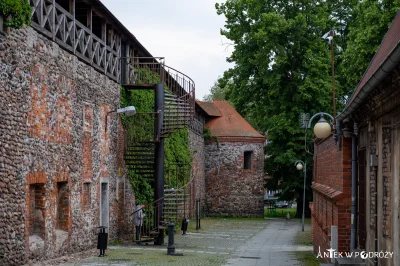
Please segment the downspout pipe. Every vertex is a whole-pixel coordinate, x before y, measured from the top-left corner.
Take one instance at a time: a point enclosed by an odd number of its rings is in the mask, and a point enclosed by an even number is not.
[[[351,235],[350,250],[353,251],[356,249],[357,245],[356,237],[357,235],[357,183],[358,171],[357,162],[358,158],[357,149],[357,136],[354,134],[352,134],[352,180],[351,207]]]

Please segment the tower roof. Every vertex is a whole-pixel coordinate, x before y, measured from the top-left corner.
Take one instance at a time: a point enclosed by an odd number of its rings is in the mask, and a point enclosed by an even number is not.
[[[236,137],[259,138],[265,138],[261,134],[254,129],[228,102],[218,100],[207,104],[207,105],[210,110],[214,110],[210,113],[215,115],[209,115],[209,121],[206,122],[206,126],[210,131],[212,136],[223,137]],[[198,102],[198,103],[202,108],[204,110],[202,106],[205,102]],[[219,112],[220,116],[216,116]]]

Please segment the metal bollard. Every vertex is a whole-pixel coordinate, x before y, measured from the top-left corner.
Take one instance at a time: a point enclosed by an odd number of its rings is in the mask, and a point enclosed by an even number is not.
[[[173,255],[175,254],[174,237],[174,223],[170,222],[168,225],[168,241],[167,254],[169,255]]]
[[[167,255],[178,256],[183,256],[183,254],[181,253],[175,253],[174,238],[174,223],[170,222],[168,225],[168,240]]]

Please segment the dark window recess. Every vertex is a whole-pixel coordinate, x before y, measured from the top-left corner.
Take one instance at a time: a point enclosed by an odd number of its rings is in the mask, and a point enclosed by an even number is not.
[[[34,184],[29,186],[29,200],[27,217],[28,225],[28,229],[29,235],[34,235],[32,234],[38,235],[43,238],[45,233],[45,188],[43,184]]]
[[[71,13],[72,13],[72,10],[70,10],[70,6],[71,6],[70,0],[55,0],[56,3],[68,12]]]
[[[86,211],[90,209],[91,203],[91,183],[84,183],[83,186],[83,204],[83,210]]]
[[[75,5],[75,16],[76,20],[77,20],[86,27],[88,27],[90,26],[88,22],[88,11],[90,8],[90,6],[81,0],[76,0]]]
[[[93,12],[92,15],[92,33],[98,37],[99,39],[103,40],[103,32],[103,27],[104,21],[97,13]]]
[[[66,230],[68,230],[69,220],[69,215],[70,217],[69,211],[70,207],[69,196],[69,191],[67,182],[59,182],[61,183],[57,183],[58,192],[57,199],[57,229]]]
[[[252,155],[252,151],[247,151],[245,152],[244,153],[244,169],[251,169],[251,163]]]

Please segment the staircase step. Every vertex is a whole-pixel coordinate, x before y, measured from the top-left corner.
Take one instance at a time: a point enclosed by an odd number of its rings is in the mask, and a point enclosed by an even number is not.
[[[164,97],[164,102],[166,103],[175,102],[188,104],[188,102],[184,99],[179,98],[175,97],[175,98],[170,97],[166,96],[168,97]]]
[[[172,189],[164,189],[164,192],[180,192],[184,190],[182,189],[174,189],[170,188]]]
[[[142,162],[140,163],[145,164],[154,165],[154,158],[149,158],[147,159],[135,157],[136,158],[126,158],[125,156],[125,161],[128,161],[133,163],[134,162]]]

